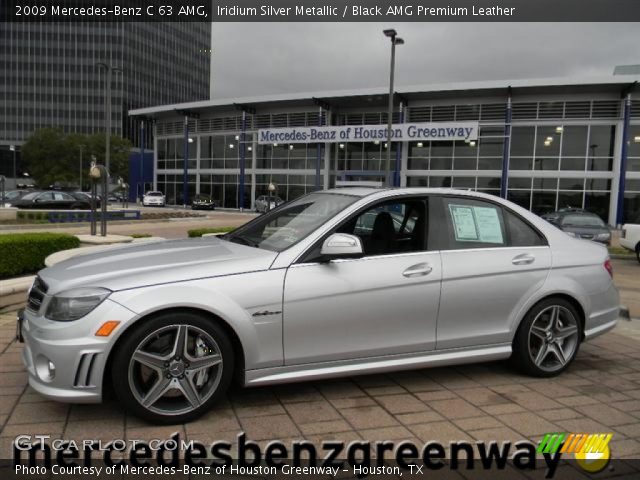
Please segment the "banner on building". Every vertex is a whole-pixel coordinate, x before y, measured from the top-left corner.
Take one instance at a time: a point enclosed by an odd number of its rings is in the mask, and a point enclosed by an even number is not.
[[[387,141],[388,127],[384,125],[350,125],[345,126],[292,127],[286,128],[262,129],[258,130],[258,144],[289,143],[326,143]],[[392,125],[391,136],[392,141],[469,141],[476,140],[478,136],[478,122],[452,122],[448,123],[432,122],[430,123],[405,123]]]

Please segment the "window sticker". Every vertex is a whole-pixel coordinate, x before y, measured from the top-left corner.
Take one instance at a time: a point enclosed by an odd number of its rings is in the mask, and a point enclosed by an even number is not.
[[[470,206],[449,204],[449,208],[454,228],[455,240],[462,242],[477,242],[499,244],[504,244],[503,234],[498,211],[496,208],[488,207]]]
[[[474,216],[472,207],[467,206],[455,205],[450,204],[449,207],[453,223],[455,236],[456,241],[478,241],[479,237]]]
[[[475,219],[476,219],[479,232],[480,242],[503,244],[504,243],[501,225],[497,209],[490,207],[473,207]]]

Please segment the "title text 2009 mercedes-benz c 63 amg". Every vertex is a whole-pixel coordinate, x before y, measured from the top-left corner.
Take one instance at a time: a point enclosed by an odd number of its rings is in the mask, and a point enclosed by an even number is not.
[[[588,241],[576,239],[516,205],[493,196],[448,189],[382,189],[348,188],[312,193],[282,205],[221,238],[192,239],[121,247],[102,253],[81,255],[41,271],[30,291],[28,305],[19,322],[30,386],[51,399],[73,402],[100,402],[108,384],[129,411],[156,422],[183,422],[201,415],[225,392],[235,374],[248,386],[357,374],[512,358],[525,373],[547,377],[561,372],[573,361],[581,342],[615,327],[620,305],[605,247]]]

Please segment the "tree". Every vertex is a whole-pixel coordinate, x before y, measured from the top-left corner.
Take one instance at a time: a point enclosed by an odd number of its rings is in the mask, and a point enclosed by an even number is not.
[[[45,188],[57,183],[71,183],[78,186],[80,171],[80,152],[82,148],[83,172],[83,183],[88,182],[88,170],[92,154],[98,163],[104,164],[105,158],[105,134],[84,135],[80,134],[65,134],[61,129],[51,128],[46,128],[35,131],[22,147],[23,158],[30,174],[41,188]],[[111,136],[110,170],[111,178],[115,179],[119,177],[128,178],[128,160],[131,147],[129,140],[116,136]]]

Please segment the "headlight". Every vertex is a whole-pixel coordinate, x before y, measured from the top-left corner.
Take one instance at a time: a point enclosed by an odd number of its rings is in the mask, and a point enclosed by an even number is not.
[[[71,321],[79,319],[86,315],[98,306],[112,291],[101,288],[79,288],[62,292],[57,294],[52,297],[47,308],[46,314],[46,318],[57,321]]]
[[[610,238],[610,233],[600,233],[602,234],[598,234],[595,236],[595,240],[609,240]]]
[[[574,232],[566,231],[565,233],[570,236],[576,238],[581,238]]]

